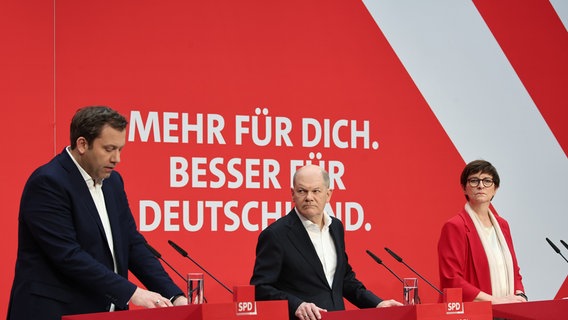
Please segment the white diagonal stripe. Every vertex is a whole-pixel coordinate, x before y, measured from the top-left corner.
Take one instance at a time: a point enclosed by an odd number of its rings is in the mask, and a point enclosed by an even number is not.
[[[568,31],[568,1],[564,0],[550,0],[550,2],[559,17],[563,24],[566,30]]]
[[[426,1],[368,0],[364,3],[458,150],[465,162],[480,158],[491,161],[499,171],[502,181],[501,187],[493,203],[498,212],[509,220],[526,289],[532,300],[553,298],[566,276],[565,266],[544,240],[546,236],[557,241],[567,237],[568,216],[563,205],[568,177],[568,160],[543,118],[472,2],[467,0]]]

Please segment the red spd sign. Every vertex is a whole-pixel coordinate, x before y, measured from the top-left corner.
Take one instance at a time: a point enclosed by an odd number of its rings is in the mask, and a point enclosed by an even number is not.
[[[235,303],[236,309],[236,315],[255,315],[257,314],[256,303],[255,301],[241,301]]]
[[[464,306],[463,302],[447,302],[446,307],[446,314],[464,314]]]

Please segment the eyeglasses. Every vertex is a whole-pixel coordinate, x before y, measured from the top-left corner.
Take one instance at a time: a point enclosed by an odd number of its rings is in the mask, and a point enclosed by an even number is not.
[[[481,179],[477,178],[471,178],[467,180],[470,186],[473,187],[478,187],[480,183],[481,182],[482,182],[484,187],[491,187],[494,183],[494,181],[492,179],[488,178]]]

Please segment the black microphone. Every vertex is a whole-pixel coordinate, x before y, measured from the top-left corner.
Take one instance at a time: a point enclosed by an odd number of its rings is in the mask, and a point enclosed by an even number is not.
[[[382,262],[383,261],[371,252],[372,251],[366,250],[366,253],[374,259],[378,264],[382,265],[392,274],[401,282],[404,283],[402,279],[397,275],[389,268]]]
[[[568,248],[568,244],[562,240],[559,241],[564,245],[564,246],[567,250]]]
[[[417,275],[429,285],[434,289],[441,295],[443,295],[442,291],[432,284],[420,274],[414,270],[414,269],[404,262],[402,258],[396,254],[391,250],[389,248],[385,247],[385,249],[393,258],[399,262],[403,263],[406,267],[410,269],[413,273]]]
[[[233,291],[230,289],[215,277],[189,256],[187,252],[171,240],[168,240],[168,243],[179,253],[190,260],[203,271],[207,274],[223,287],[229,292],[233,295]]]
[[[162,261],[172,270],[181,278],[183,279],[186,284],[187,284],[187,279],[182,275],[166,261],[161,257],[161,254],[148,243],[146,241],[145,245],[154,256]]]
[[[568,261],[560,251],[560,249],[548,238],[546,238],[546,240],[554,250],[557,253],[562,256],[567,263]],[[564,245],[566,245],[565,243]]]

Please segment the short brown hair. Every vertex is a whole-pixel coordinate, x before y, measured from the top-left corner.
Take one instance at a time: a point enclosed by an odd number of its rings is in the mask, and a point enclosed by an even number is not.
[[[76,142],[79,137],[84,137],[89,145],[101,134],[102,128],[106,125],[118,130],[121,131],[125,129],[128,123],[125,117],[109,107],[105,106],[88,106],[80,109],[76,112],[71,122],[70,129],[70,139],[71,149],[76,149]]]

